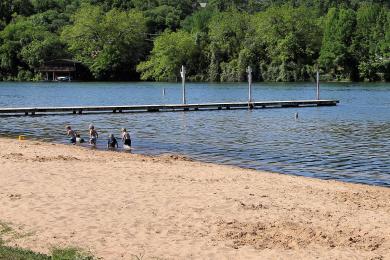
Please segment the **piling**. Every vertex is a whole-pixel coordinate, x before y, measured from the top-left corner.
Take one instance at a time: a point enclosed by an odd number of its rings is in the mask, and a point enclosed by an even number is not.
[[[182,79],[182,102],[185,106],[186,102],[187,104],[186,99],[186,84],[185,86],[186,77],[185,79],[186,73],[185,67],[183,64],[180,72]]]
[[[320,100],[320,77],[319,70],[317,70],[316,75],[316,99],[319,100]]]
[[[248,105],[251,110],[253,107],[253,105],[251,105],[253,101],[252,96],[252,72],[253,72],[251,67],[249,66],[247,67],[248,79]]]

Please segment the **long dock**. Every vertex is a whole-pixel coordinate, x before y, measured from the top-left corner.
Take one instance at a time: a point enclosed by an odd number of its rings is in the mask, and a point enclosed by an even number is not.
[[[180,111],[218,110],[227,109],[250,109],[273,108],[309,107],[318,106],[335,106],[340,102],[337,100],[297,100],[295,101],[275,101],[245,102],[210,103],[194,104],[182,104],[160,105],[134,105],[112,106],[85,106],[63,107],[33,107],[11,108],[0,108],[0,115],[5,116],[30,115],[65,114],[103,113],[107,112],[114,113],[143,112],[157,112]]]

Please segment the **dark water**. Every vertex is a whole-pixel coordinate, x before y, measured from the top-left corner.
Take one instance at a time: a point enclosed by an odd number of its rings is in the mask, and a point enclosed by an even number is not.
[[[179,153],[201,161],[214,162],[283,173],[386,186],[390,187],[390,84],[322,84],[321,97],[325,99],[338,99],[342,102],[337,107],[289,108],[282,109],[203,111],[195,112],[79,115],[42,116],[32,117],[0,117],[0,134],[6,136],[15,136],[22,134],[40,139],[65,143],[64,126],[70,124],[86,137],[89,124],[94,123],[101,136],[99,146],[104,148],[107,134],[111,132],[119,136],[120,127],[126,127],[131,131],[134,148],[133,152],[146,154]],[[181,102],[181,89],[179,84],[132,83],[0,83],[0,107],[47,106],[145,104],[168,104]],[[228,101],[245,101],[247,97],[247,84],[188,84],[188,103]],[[306,84],[257,84],[254,88],[254,96],[256,100],[274,100],[313,99],[315,95],[314,83]],[[299,112],[299,119],[295,120],[293,115]],[[162,88],[166,88],[166,96],[162,95]]]

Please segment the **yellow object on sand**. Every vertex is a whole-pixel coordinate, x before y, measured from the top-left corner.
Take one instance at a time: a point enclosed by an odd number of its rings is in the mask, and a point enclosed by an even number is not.
[[[25,140],[26,139],[24,135],[20,135],[18,139],[19,139],[19,141]]]

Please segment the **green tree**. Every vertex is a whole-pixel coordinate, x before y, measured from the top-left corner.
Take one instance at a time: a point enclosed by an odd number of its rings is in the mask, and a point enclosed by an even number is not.
[[[310,78],[311,68],[315,63],[319,53],[321,44],[321,29],[316,19],[315,13],[308,8],[304,7],[295,8],[290,6],[285,5],[280,7],[272,7],[263,12],[258,14],[253,17],[252,22],[255,27],[255,32],[252,40],[257,43],[260,49],[258,52],[261,53],[259,63],[259,69],[261,74],[261,78],[268,81],[294,81],[307,80]],[[261,49],[266,51],[261,52]]]
[[[217,9],[215,10],[222,11],[226,11],[235,9],[238,10],[247,12],[252,13],[264,10],[269,7],[283,1],[279,0],[245,0],[246,1],[238,0],[209,0],[208,3],[208,8]]]
[[[213,16],[209,25],[209,37],[210,39],[209,54],[210,63],[209,68],[209,80],[214,81],[241,81],[245,75],[245,66],[239,66],[238,58],[241,50],[244,49],[245,40],[248,32],[250,29],[250,18],[248,14],[239,12],[236,10],[219,13]]]
[[[103,10],[100,6],[84,5],[73,17],[74,25],[66,26],[61,35],[62,39],[68,44],[70,52],[74,55],[76,59],[87,65],[90,70],[97,79],[106,79],[129,78],[134,74],[136,65],[140,60],[144,52],[146,28],[146,20],[141,12],[133,11],[121,11],[117,9],[113,9],[106,13]]]
[[[202,9],[189,16],[187,16],[182,22],[182,28],[187,31],[193,33],[197,33],[201,32],[208,33],[208,26],[215,12],[211,9]]]
[[[146,11],[161,6],[168,6],[173,7],[180,12],[181,16],[181,19],[184,19],[187,15],[191,14],[195,9],[196,11],[197,4],[195,1],[191,0],[131,0],[132,3],[135,8],[142,11]]]
[[[118,9],[125,11],[127,11],[134,7],[134,5],[133,1],[125,0],[83,0],[83,3],[87,3],[93,5],[99,5],[105,12],[109,12],[108,11],[115,8]]]
[[[190,33],[183,31],[176,32],[165,32],[155,40],[153,49],[148,60],[140,63],[137,67],[137,69],[141,74],[141,79],[145,80],[170,81],[175,80],[179,77],[182,64],[186,66],[189,75],[194,74],[197,64],[192,62],[198,53],[198,52],[194,37]]]
[[[384,73],[387,65],[386,57],[389,57],[385,47],[387,43],[386,38],[386,32],[390,29],[388,26],[388,11],[377,4],[373,5],[365,4],[358,9],[356,15],[357,24],[355,36],[353,40],[353,51],[356,58],[359,62],[359,74],[361,78],[371,81],[380,80],[379,73]]]
[[[175,30],[180,26],[181,18],[181,11],[171,6],[166,5],[162,5],[144,12],[147,18],[147,22],[148,26],[150,32],[154,33],[158,33],[162,32],[166,29]]]
[[[9,23],[12,19],[13,16],[21,15],[24,16],[28,16],[34,13],[34,9],[30,1],[31,0],[1,0],[0,3],[0,20],[2,20],[6,23]]]
[[[36,77],[34,69],[45,61],[57,58],[77,59],[85,64],[96,79],[111,80],[139,79],[140,74],[136,69],[137,64],[143,78],[162,80],[176,78],[181,64],[187,64],[190,78],[194,80],[229,81],[246,81],[246,67],[250,65],[254,70],[254,80],[289,81],[308,80],[312,77],[314,68],[318,64],[331,80],[390,80],[390,0],[209,0],[205,1],[183,0],[0,0],[0,79],[30,79]],[[208,2],[205,8],[200,7],[199,2]],[[178,46],[189,48],[185,51],[178,50]],[[174,56],[176,50],[180,57]],[[166,72],[162,65],[167,66]]]
[[[64,46],[57,35],[47,31],[44,26],[36,24],[30,19],[19,17],[5,27],[3,31],[0,34],[0,67],[3,72],[3,76],[9,79],[18,78],[18,74],[31,76],[34,69],[47,60],[53,59],[59,56],[67,55],[64,52]],[[21,78],[25,80],[29,78]]]
[[[336,79],[346,79],[357,80],[359,76],[358,73],[357,62],[352,52],[352,42],[356,27],[356,16],[354,11],[350,9],[341,9],[331,8],[328,13],[325,19],[323,40],[319,60],[320,65],[327,71],[331,73]]]
[[[59,33],[63,28],[65,26],[70,24],[70,18],[68,14],[62,13],[55,10],[50,10],[30,16],[29,18],[33,23],[37,25],[44,26],[46,30],[47,30],[54,33]]]

